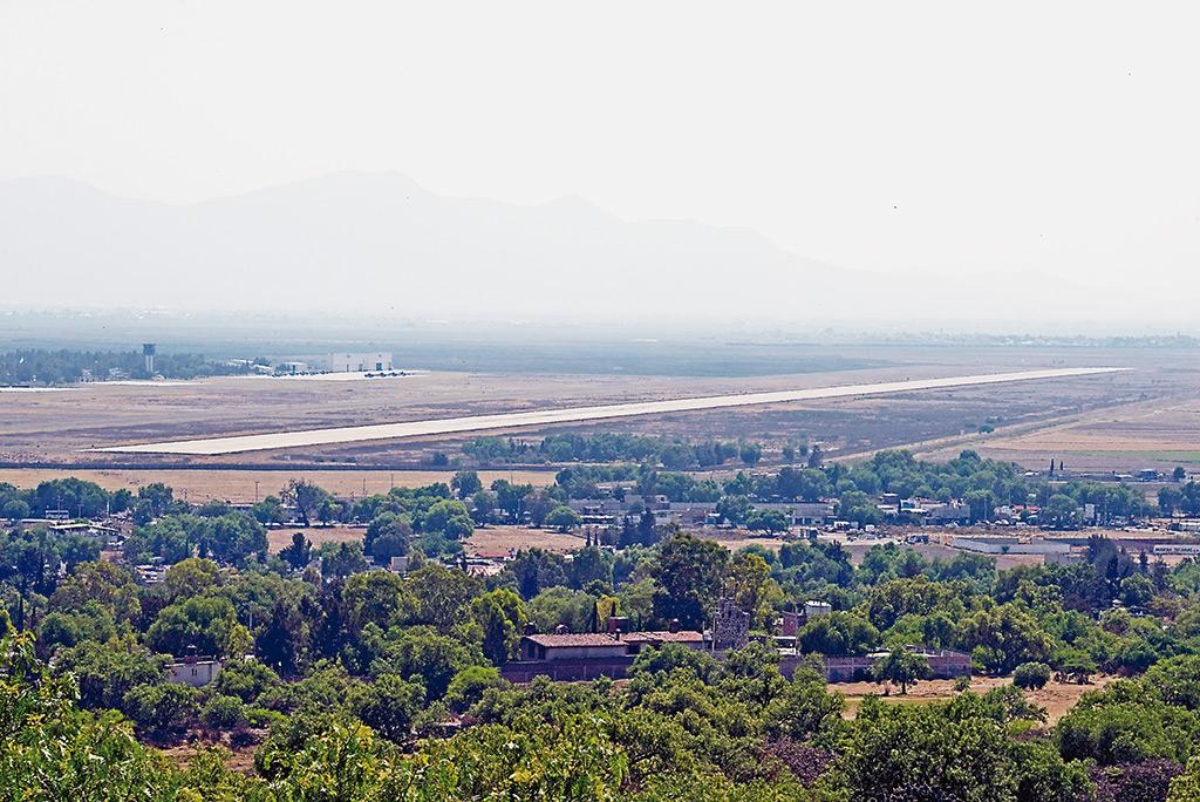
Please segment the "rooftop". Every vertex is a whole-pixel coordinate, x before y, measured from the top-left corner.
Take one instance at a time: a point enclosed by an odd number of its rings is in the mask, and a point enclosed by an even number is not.
[[[610,634],[598,633],[538,634],[524,636],[530,641],[542,647],[554,648],[612,646],[624,643],[701,643],[704,637],[700,632],[690,631],[671,632],[667,631],[650,631],[626,633],[615,636]]]
[[[525,636],[526,639],[540,646],[554,648],[600,646],[609,646],[620,645],[621,640],[611,635],[599,633],[569,633],[567,634],[537,634]]]
[[[623,636],[623,640],[630,642],[690,643],[703,642],[703,636],[700,632],[692,631],[680,631],[676,632],[664,631],[651,631],[647,632],[633,632]]]

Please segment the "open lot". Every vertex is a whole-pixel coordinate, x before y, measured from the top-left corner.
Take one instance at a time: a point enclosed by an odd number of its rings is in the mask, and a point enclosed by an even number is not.
[[[364,529],[360,527],[336,526],[329,527],[311,527],[307,528],[287,527],[268,530],[267,536],[269,553],[274,554],[291,545],[294,533],[299,532],[305,536],[313,546],[317,547],[325,543],[346,543],[361,542],[365,535]]]
[[[1085,693],[1101,689],[1115,678],[1105,675],[1098,675],[1087,685],[1057,682],[1051,682],[1041,689],[1025,692],[1026,699],[1046,710],[1049,725],[1053,725],[1071,710]],[[890,704],[924,704],[951,699],[957,694],[952,680],[928,680],[911,687],[906,695],[900,695],[897,688],[891,688],[884,702]],[[868,682],[832,683],[828,689],[844,694],[846,701],[845,717],[852,718],[856,715],[864,697],[871,694],[880,695],[890,686]],[[971,683],[971,690],[981,695],[994,688],[1011,684],[1012,678],[974,676]]]
[[[585,546],[585,535],[580,531],[561,533],[549,528],[536,529],[522,526],[489,526],[485,528],[477,528],[463,546],[468,554],[500,554],[512,551],[536,547],[550,552],[565,553],[579,550]]]

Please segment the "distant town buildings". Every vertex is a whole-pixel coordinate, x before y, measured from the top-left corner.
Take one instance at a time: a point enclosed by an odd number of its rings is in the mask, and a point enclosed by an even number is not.
[[[393,356],[391,352],[355,353],[348,352],[331,354],[328,363],[328,370],[335,373],[348,372],[389,372],[393,370]]]

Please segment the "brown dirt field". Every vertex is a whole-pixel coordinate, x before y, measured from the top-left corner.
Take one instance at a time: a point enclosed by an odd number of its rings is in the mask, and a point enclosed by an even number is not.
[[[1032,427],[1025,431],[997,433],[975,437],[970,446],[985,456],[1018,462],[1026,466],[1043,467],[1052,458],[1063,460],[1068,470],[1127,472],[1142,467],[1166,470],[1181,464],[1200,472],[1200,399],[1176,397],[1129,404],[1075,415],[1058,422]],[[959,443],[943,449],[932,443],[922,455],[935,460],[953,456]]]
[[[361,528],[344,526],[334,526],[332,527],[313,527],[309,528],[287,527],[268,530],[267,536],[269,553],[274,554],[291,545],[293,534],[297,532],[304,534],[314,547],[327,543],[360,542],[365,536],[365,530]]]
[[[872,694],[881,696],[885,703],[894,704],[920,704],[948,700],[956,695],[953,680],[928,680],[911,687],[907,695],[900,695],[897,688],[891,688],[890,696],[882,697],[885,685],[867,682],[840,683],[830,684],[829,689],[843,694],[846,698],[845,718],[854,718],[865,696]],[[1090,685],[1081,685],[1052,682],[1040,690],[1026,692],[1026,699],[1046,709],[1049,726],[1053,725],[1069,712],[1085,693],[1101,689],[1115,678],[1105,675],[1094,677]],[[972,677],[971,691],[981,694],[995,688],[1011,684],[1011,678],[983,677]]]
[[[255,773],[253,757],[258,745],[250,745],[235,749],[231,749],[227,739],[220,738],[214,741],[203,738],[199,741],[191,743],[184,743],[159,750],[173,763],[180,768],[186,768],[201,750],[214,746],[221,746],[230,751],[224,764],[227,768],[244,774],[251,775]],[[260,737],[265,737],[266,733],[262,732]]]
[[[154,482],[165,482],[181,497],[185,495],[189,501],[198,502],[214,499],[238,503],[249,503],[271,494],[276,494],[292,480],[307,480],[339,496],[360,496],[386,492],[392,487],[418,487],[437,482],[449,483],[454,474],[453,470],[375,471],[305,469],[261,471],[213,468],[196,470],[146,469],[138,470],[104,469],[0,468],[0,480],[26,489],[46,480],[74,477],[94,482],[109,490],[132,489]],[[480,471],[479,475],[485,486],[498,479],[543,486],[554,483],[554,471],[517,470],[513,471]]]
[[[492,554],[537,547],[547,551],[562,553],[577,551],[585,546],[585,536],[579,531],[563,534],[551,529],[539,529],[517,526],[490,526],[477,529],[465,543],[464,547],[468,554],[488,553]]]

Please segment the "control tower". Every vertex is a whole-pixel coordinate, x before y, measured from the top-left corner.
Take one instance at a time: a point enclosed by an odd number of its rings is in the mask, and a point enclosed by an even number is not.
[[[155,343],[144,343],[142,347],[146,373],[150,375],[154,375],[154,362],[157,351],[157,347]]]

